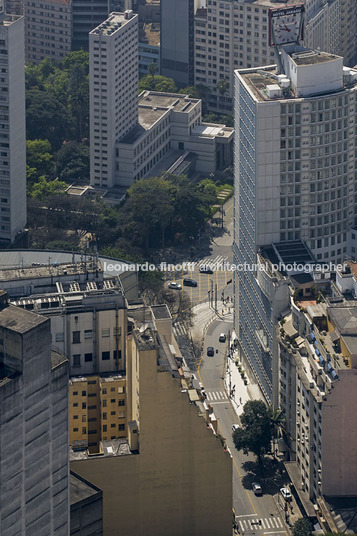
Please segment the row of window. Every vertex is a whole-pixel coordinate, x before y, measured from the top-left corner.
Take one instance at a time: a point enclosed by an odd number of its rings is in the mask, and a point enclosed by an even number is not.
[[[82,366],[81,365],[81,354],[74,354],[73,357],[73,367],[77,368]],[[106,360],[110,360],[110,351],[104,351],[101,353],[101,357],[102,361]],[[115,350],[112,352],[113,356],[113,360],[120,359],[122,354],[121,350]],[[84,356],[84,362],[92,362],[93,360],[93,354],[91,353],[85,353]]]

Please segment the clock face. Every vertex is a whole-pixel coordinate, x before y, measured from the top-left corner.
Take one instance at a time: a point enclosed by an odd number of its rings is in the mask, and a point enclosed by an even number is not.
[[[286,8],[271,9],[269,12],[269,42],[270,46],[280,45],[290,43],[295,43],[303,38],[303,21],[304,5],[297,5]]]

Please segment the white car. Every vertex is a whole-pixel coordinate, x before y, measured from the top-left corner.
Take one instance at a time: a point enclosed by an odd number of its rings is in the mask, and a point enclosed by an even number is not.
[[[168,287],[169,289],[180,290],[182,289],[182,285],[181,284],[174,281],[170,282],[169,281]]]
[[[287,488],[281,488],[280,491],[281,494],[285,500],[285,501],[290,502],[292,499],[292,495],[289,489]]]
[[[219,342],[226,342],[226,335],[225,333],[221,333],[219,336]]]
[[[252,489],[255,495],[260,496],[263,494],[262,491],[261,485],[258,483],[254,482],[253,484],[252,482]]]
[[[232,426],[232,430],[233,434],[238,428],[239,430],[239,425],[237,424],[233,424]]]

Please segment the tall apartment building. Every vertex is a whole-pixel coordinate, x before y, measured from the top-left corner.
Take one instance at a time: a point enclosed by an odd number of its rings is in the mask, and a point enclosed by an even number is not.
[[[194,81],[194,18],[199,5],[199,0],[182,0],[178,2],[175,0],[161,0],[160,5],[160,39],[161,61],[161,74],[167,77],[173,78],[177,85],[182,87],[193,85]]]
[[[72,12],[73,16],[72,37],[72,50],[89,50],[89,41],[88,36],[90,32],[105,20],[107,19],[109,12],[109,4],[108,0],[86,0],[85,2],[82,0],[72,0]]]
[[[291,302],[290,312],[279,325],[279,367],[280,371],[279,394],[279,403],[285,415],[290,445],[290,462],[286,466],[298,492],[315,501],[319,497],[346,497],[357,496],[357,465],[354,458],[350,456],[350,446],[356,442],[357,432],[357,418],[351,410],[356,404],[357,361],[356,357],[357,311],[356,302],[350,289],[356,287],[356,264],[352,263],[353,274],[350,268],[336,272],[336,283],[312,278],[308,281],[309,293],[302,298],[297,287]],[[317,300],[312,291],[315,287],[324,289],[325,298]]]
[[[237,264],[255,264],[263,247],[269,248],[277,262],[313,262],[315,257],[317,261],[339,263],[352,253],[354,228],[357,222],[355,198],[356,184],[356,165],[357,71],[343,67],[343,58],[331,54],[315,52],[296,45],[281,46],[282,73],[273,67],[236,71],[235,108],[236,139],[235,150],[235,216],[234,255]],[[253,267],[238,273],[235,279],[236,313],[235,326],[243,358],[253,371],[268,400],[277,401],[277,357],[276,323],[288,303],[286,284],[273,273]]]
[[[90,32],[89,37],[90,61],[90,108],[91,182],[109,188],[114,185],[115,161],[115,143],[125,136],[138,122],[138,16],[129,10],[124,13],[113,13],[106,21]]]
[[[1,475],[0,498],[1,502],[0,521],[0,531],[3,536],[30,534],[63,536],[69,533],[69,469],[68,446],[68,362],[62,355],[51,351],[50,329],[48,319],[8,304],[6,293],[1,290],[0,301],[0,400],[1,404],[0,421],[0,471]]]
[[[294,0],[280,4],[272,0],[238,0],[234,2],[227,0],[207,0],[205,8],[198,11],[195,21],[195,36],[194,40],[195,60],[195,85],[202,84],[210,89],[208,104],[210,110],[231,114],[233,105],[234,69],[264,66],[275,63],[274,51],[268,46],[268,9],[302,3]],[[357,4],[348,0],[303,0],[306,8],[304,43],[307,47],[345,56],[344,65],[353,66],[356,62],[357,47],[355,37],[357,10]],[[230,83],[223,95],[217,90],[217,83],[223,79]],[[162,47],[161,54],[165,52]]]
[[[49,58],[53,61],[61,61],[71,49],[72,31],[72,5],[71,0],[25,0],[24,4],[25,14],[25,52],[26,62],[38,63],[45,58]]]
[[[26,133],[25,124],[25,88],[24,69],[25,65],[24,50],[24,18],[20,16],[3,14],[0,23],[0,70],[1,74],[0,83],[1,92],[0,103],[0,144],[1,148],[0,159],[0,242],[7,246],[22,234],[26,224],[26,154],[25,137]]]

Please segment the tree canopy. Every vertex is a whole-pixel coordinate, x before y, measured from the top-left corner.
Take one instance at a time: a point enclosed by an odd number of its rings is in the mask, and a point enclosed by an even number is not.
[[[241,416],[241,426],[233,432],[233,441],[237,450],[247,450],[255,454],[257,457],[258,462],[260,462],[263,456],[269,449],[272,436],[271,427],[268,411],[266,404],[262,401],[252,400],[254,401],[249,401],[244,405],[243,412]]]
[[[159,75],[152,75],[150,74],[140,79],[139,84],[139,92],[146,90],[173,93],[178,92],[176,87],[173,79],[169,78]]]
[[[307,518],[301,518],[295,522],[292,529],[293,535],[294,536],[310,536],[312,535],[313,527],[311,521]]]

